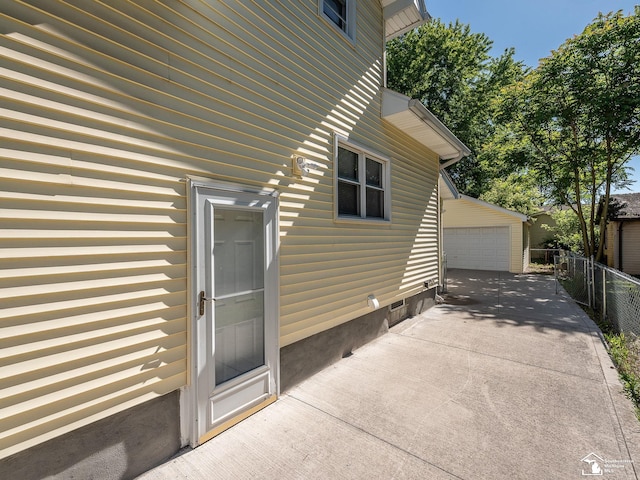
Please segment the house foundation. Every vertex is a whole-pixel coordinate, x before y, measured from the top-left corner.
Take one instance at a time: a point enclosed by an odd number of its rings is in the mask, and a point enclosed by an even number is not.
[[[26,480],[49,479],[131,479],[161,463],[177,452],[180,447],[179,392],[175,391],[95,422],[0,460],[0,470],[2,478]]]
[[[389,327],[405,319],[420,314],[435,304],[435,287],[422,292],[405,300],[405,305],[400,309],[392,311],[387,307],[380,308],[370,313],[282,348],[280,352],[281,392],[284,392],[330,365],[350,355],[353,351],[387,332]]]

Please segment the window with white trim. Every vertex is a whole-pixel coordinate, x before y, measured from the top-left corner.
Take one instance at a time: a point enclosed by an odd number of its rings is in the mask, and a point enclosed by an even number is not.
[[[319,0],[319,12],[322,15],[352,40],[355,40],[355,0]]]
[[[341,218],[380,220],[390,220],[389,161],[352,144],[337,140],[335,164],[337,216]]]

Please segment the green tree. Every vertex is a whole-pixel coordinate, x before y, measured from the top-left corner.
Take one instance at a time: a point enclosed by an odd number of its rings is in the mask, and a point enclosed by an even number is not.
[[[636,7],[634,14],[625,17],[622,12],[599,15],[581,34],[569,39],[523,79],[506,88],[502,100],[502,120],[512,120],[512,139],[519,146],[513,149],[523,154],[518,157],[529,174],[536,176],[546,195],[556,203],[571,206],[579,221],[584,253],[600,260],[603,255],[603,237],[611,188],[624,183],[627,179],[625,166],[630,158],[640,152],[640,7]],[[598,222],[596,218],[597,206],[601,199],[605,209]]]
[[[491,187],[482,194],[479,198],[485,201],[529,216],[539,211],[544,200],[537,186],[530,176],[513,173],[504,178],[495,178],[491,184]]]
[[[543,224],[542,228],[548,230],[552,236],[555,246],[575,252],[584,254],[583,245],[579,220],[575,212],[570,209],[562,209],[555,211],[551,214],[555,224],[554,226]]]
[[[471,32],[470,26],[457,22],[446,25],[437,19],[391,41],[387,47],[388,87],[420,101],[444,122],[446,126],[471,149],[472,155],[451,167],[449,171],[460,191],[477,197],[490,187],[493,173],[488,163],[482,163],[479,156],[484,144],[490,140],[495,131],[495,100],[503,87],[522,77],[523,65],[513,59],[514,52],[512,48],[496,58],[489,54],[493,42],[484,34]],[[511,166],[503,164],[500,169],[502,173]]]

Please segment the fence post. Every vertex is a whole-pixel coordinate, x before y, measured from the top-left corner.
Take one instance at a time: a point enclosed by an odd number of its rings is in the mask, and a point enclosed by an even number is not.
[[[587,295],[587,303],[590,308],[592,308],[591,287],[590,277],[591,273],[590,263],[592,257],[590,257],[585,259],[584,268],[584,277],[586,285]]]
[[[558,281],[559,283],[558,276],[558,266],[557,268],[558,261],[560,257],[559,255],[554,255],[554,268],[555,288],[555,293],[557,296],[558,292]]]
[[[606,294],[606,272],[605,268],[602,268],[602,321],[606,320],[606,309],[607,305]]]
[[[590,302],[589,307],[595,310],[596,306],[595,285],[595,257],[591,254],[590,261],[590,273],[589,277],[590,281]]]

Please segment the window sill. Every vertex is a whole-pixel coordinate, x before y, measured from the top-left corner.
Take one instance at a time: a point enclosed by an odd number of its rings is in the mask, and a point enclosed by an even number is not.
[[[381,227],[379,226],[384,226],[391,227],[391,220],[387,219],[365,218],[353,216],[354,217],[346,216],[340,216],[334,218],[334,223],[345,224],[371,225]]]

